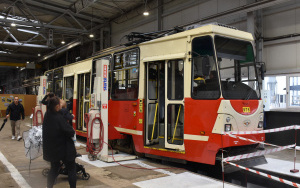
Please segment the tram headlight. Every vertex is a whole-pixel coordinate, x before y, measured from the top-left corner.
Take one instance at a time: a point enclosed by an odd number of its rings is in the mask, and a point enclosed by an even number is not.
[[[263,128],[263,121],[259,121],[258,126],[258,128]]]
[[[224,127],[225,132],[227,132],[231,131],[231,124],[225,124],[225,129]]]

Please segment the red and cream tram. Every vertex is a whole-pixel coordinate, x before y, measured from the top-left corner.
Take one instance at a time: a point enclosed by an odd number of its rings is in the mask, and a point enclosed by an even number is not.
[[[129,46],[121,46],[107,49],[88,59],[46,72],[47,80],[46,85],[47,91],[51,91],[70,102],[74,116],[73,125],[78,135],[87,137],[84,115],[90,108],[90,99],[93,92],[94,79],[97,71],[97,62],[101,60],[109,61],[108,80],[109,99],[108,104],[108,139],[114,147],[122,147],[126,149],[141,154],[171,158],[178,160],[210,164],[215,164],[217,155],[222,147],[229,152],[238,152],[244,148],[254,148],[255,144],[240,140],[236,140],[224,135],[222,136],[223,131],[240,131],[263,130],[263,107],[260,92],[253,48],[253,38],[251,34],[246,32],[216,24],[211,24]],[[259,141],[265,141],[265,134],[245,135],[244,137]]]

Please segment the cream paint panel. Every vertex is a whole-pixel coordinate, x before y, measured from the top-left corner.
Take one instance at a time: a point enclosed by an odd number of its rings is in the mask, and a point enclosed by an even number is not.
[[[176,59],[185,59],[186,53],[180,53],[176,54],[169,54],[158,56],[154,56],[146,57],[142,59],[144,62],[153,61],[165,60]]]
[[[64,75],[77,74],[81,73],[90,72],[92,68],[92,59],[88,59],[90,60],[80,62],[75,64],[73,64],[69,66],[64,67]]]
[[[117,131],[126,133],[138,135],[142,135],[142,131],[140,131],[129,129],[119,127],[115,127]]]
[[[288,11],[281,12],[274,14],[268,15],[264,17],[264,37],[274,37],[283,35],[292,34],[296,32],[296,26],[295,28],[296,18],[296,14],[295,10],[290,10]]]
[[[266,46],[265,45],[264,51],[265,53],[266,67],[268,71],[272,70],[291,69],[297,68],[299,66],[297,62],[297,46],[296,42],[291,42],[293,43],[285,43],[276,45]]]
[[[184,140],[188,140],[203,141],[208,141],[209,137],[209,136],[194,135],[188,134],[184,134]]]
[[[220,106],[218,110],[218,116],[212,132],[215,133],[219,134],[223,131],[226,120],[225,120],[227,116],[230,116],[235,119],[230,120],[234,122],[229,122],[229,124],[232,123],[237,124],[234,126],[232,131],[243,131],[258,130],[262,130],[262,128],[257,128],[260,119],[259,119],[263,112],[263,105],[262,100],[259,100],[259,103],[258,108],[256,112],[250,115],[243,115],[236,112],[231,105],[230,100],[222,100]],[[246,120],[250,120],[251,122],[249,126],[244,126],[243,122]]]

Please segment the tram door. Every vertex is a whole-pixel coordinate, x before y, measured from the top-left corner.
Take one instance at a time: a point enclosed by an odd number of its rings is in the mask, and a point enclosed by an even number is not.
[[[87,131],[87,126],[84,120],[84,114],[89,112],[90,102],[90,73],[85,73],[83,74],[79,74],[78,77],[78,90],[77,88],[78,93],[77,110],[77,115],[78,113],[77,120],[78,124],[77,125],[77,130]]]
[[[147,63],[147,80],[146,125],[146,145],[162,148],[167,148],[171,149],[184,150],[184,143],[183,139],[184,127],[184,98],[183,77],[184,79],[183,70],[183,60],[171,60],[169,61],[165,61],[151,62]]]

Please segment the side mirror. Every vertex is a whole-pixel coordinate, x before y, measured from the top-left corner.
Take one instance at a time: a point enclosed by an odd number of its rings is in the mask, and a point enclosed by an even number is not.
[[[204,56],[202,60],[202,73],[204,76],[208,76],[209,75],[210,67],[211,67],[210,64],[208,56]]]

